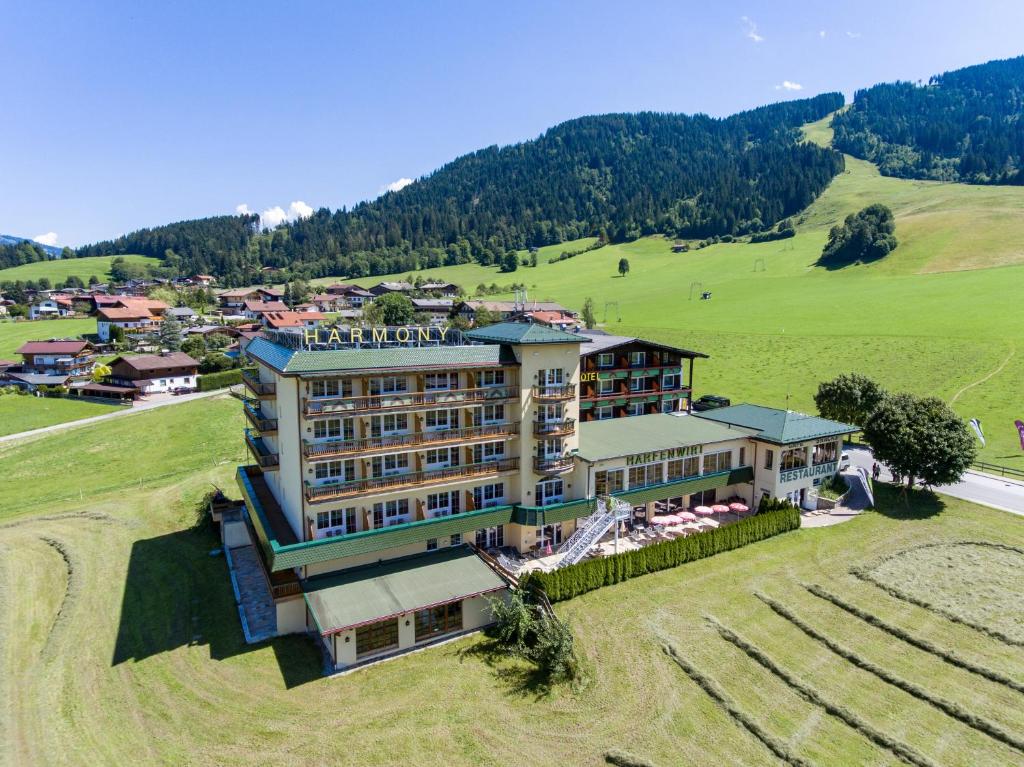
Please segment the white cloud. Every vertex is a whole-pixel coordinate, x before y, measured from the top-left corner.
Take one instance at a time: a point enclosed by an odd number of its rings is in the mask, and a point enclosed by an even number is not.
[[[756,23],[747,16],[742,16],[740,20],[744,25],[746,29],[745,33],[746,37],[756,43],[764,42],[765,38],[758,33],[758,29]]]
[[[386,192],[396,192],[415,182],[414,179],[403,177],[397,180],[385,185],[381,188],[379,193],[383,194]]]
[[[235,209],[236,214],[241,215],[252,215],[253,211],[249,207],[247,204],[243,203],[236,206]]]
[[[818,34],[820,38],[824,39],[825,38],[827,34],[826,30],[819,30]]]
[[[802,85],[798,83],[785,80],[780,84],[775,86],[775,90],[798,91],[803,89]]]
[[[288,215],[284,209],[279,206],[266,209],[260,214],[261,223],[264,228],[274,228],[284,223],[287,219]]]
[[[41,244],[51,246],[56,246],[58,241],[58,234],[52,231],[32,237],[34,241]]]
[[[856,39],[861,37],[861,33],[858,32],[846,31],[846,36],[851,39]]]
[[[289,220],[296,220],[310,217],[314,213],[313,208],[303,201],[292,201],[289,206],[288,216]]]

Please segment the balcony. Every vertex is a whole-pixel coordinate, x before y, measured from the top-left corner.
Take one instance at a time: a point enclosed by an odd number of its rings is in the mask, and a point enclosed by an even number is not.
[[[244,410],[246,417],[250,424],[262,434],[267,434],[276,433],[278,428],[278,420],[265,417],[259,406],[247,401],[244,405]]]
[[[575,431],[576,420],[572,418],[567,418],[560,421],[548,422],[534,422],[533,427],[533,432],[536,437],[552,437],[567,436],[573,434]]]
[[[273,397],[276,393],[276,385],[273,383],[261,382],[256,371],[248,369],[243,369],[241,374],[242,380],[248,390],[259,398]]]
[[[556,402],[568,400],[574,398],[576,389],[573,384],[561,385],[535,386],[532,389],[533,399],[539,402]]]
[[[270,449],[263,438],[246,428],[245,433],[245,438],[247,446],[261,468],[267,470],[277,470],[279,467],[279,456]]]
[[[314,503],[371,493],[390,492],[408,487],[459,481],[478,476],[518,470],[519,463],[518,458],[506,458],[500,460],[439,469],[416,471],[403,474],[374,478],[369,478],[318,486],[306,485],[305,494],[307,501]]]
[[[381,450],[394,450],[429,445],[460,444],[481,439],[490,439],[515,436],[519,433],[519,423],[506,423],[430,432],[420,432],[403,435],[383,436],[349,440],[339,439],[334,441],[317,443],[306,441],[303,445],[303,455],[310,460],[319,460],[354,454],[366,453]]]
[[[549,457],[535,456],[533,462],[535,472],[539,474],[560,474],[572,470],[574,463],[573,456],[559,456]]]
[[[518,389],[511,386],[443,390],[424,392],[412,392],[350,397],[336,397],[307,400],[304,405],[304,413],[308,416],[316,416],[413,409],[488,402],[495,402],[518,398]]]

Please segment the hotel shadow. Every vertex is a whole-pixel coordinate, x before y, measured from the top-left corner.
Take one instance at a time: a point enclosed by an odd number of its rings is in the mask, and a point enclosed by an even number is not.
[[[275,638],[261,644],[247,645],[244,639],[224,554],[211,557],[211,551],[221,546],[213,527],[205,523],[194,527],[134,542],[126,573],[119,624],[111,665],[140,660],[184,647],[206,645],[213,660],[223,660],[269,645],[275,653],[286,687],[291,688],[322,677],[323,660],[319,651],[306,637],[295,635]]]

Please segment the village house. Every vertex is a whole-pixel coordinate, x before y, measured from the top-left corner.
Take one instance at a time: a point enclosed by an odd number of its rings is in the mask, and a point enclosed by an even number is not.
[[[356,285],[340,283],[336,283],[328,286],[324,291],[328,294],[337,296],[343,299],[350,308],[361,309],[365,304],[372,302],[376,295],[369,291]]]
[[[138,337],[157,334],[164,313],[169,307],[163,301],[141,297],[119,296],[115,305],[100,307],[97,312],[97,335],[101,341],[108,342],[112,339],[112,329],[118,327],[128,336]]]
[[[76,380],[88,378],[92,372],[96,357],[90,344],[82,340],[53,339],[45,341],[28,341],[15,352],[23,357],[19,372],[30,374],[62,376]]]
[[[73,316],[75,312],[71,296],[63,294],[53,294],[43,298],[33,301],[29,308],[29,319],[32,320]]]
[[[265,313],[270,312],[282,312],[289,311],[288,307],[283,301],[274,300],[247,299],[243,304],[241,314],[248,319],[260,321]]]
[[[583,327],[584,323],[575,314],[561,311],[549,310],[534,310],[522,312],[522,319],[564,331],[570,332]]]
[[[461,293],[459,286],[449,282],[424,282],[419,285],[418,289],[421,293],[435,295],[442,298],[453,299],[458,297]]]
[[[281,330],[309,328],[316,328],[327,319],[322,313],[316,311],[308,312],[282,311],[266,312],[261,315],[262,322],[266,328]]]
[[[198,362],[185,352],[168,352],[154,355],[120,356],[110,362],[109,384],[133,389],[143,395],[166,392],[176,389],[185,389],[194,390],[198,382]]]
[[[283,291],[271,288],[264,288],[243,288],[226,290],[217,294],[218,302],[221,308],[236,313],[241,313],[247,301],[280,301],[284,295]]]
[[[514,301],[497,301],[472,299],[457,302],[454,307],[454,312],[471,323],[475,322],[476,312],[480,309],[484,309],[500,321],[507,321],[517,316],[522,317],[527,312],[545,311],[556,312],[576,317],[576,313],[557,303],[533,301],[528,302]]]
[[[401,293],[407,295],[414,292],[416,289],[413,285],[407,282],[399,282],[383,281],[369,288],[369,292],[375,296],[381,296],[390,293]]]
[[[426,315],[432,324],[445,324],[448,320],[452,311],[453,303],[452,299],[436,298],[415,298],[411,299],[415,312]]]

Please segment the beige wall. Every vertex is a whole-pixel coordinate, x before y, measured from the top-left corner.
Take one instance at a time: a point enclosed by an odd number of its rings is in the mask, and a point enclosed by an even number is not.
[[[280,600],[275,602],[278,635],[297,633],[306,633],[306,604],[302,595]]]

